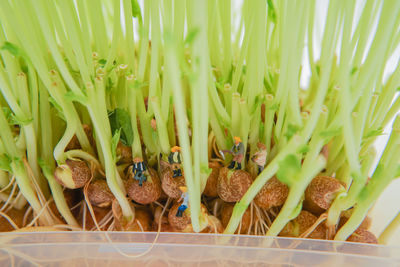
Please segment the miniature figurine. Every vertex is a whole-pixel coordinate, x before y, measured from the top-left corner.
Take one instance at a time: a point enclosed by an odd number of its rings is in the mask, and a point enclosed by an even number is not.
[[[267,154],[267,150],[266,146],[262,143],[258,142],[257,145],[257,146],[259,150],[253,155],[251,159],[258,167],[258,174],[260,174],[264,169],[264,167],[266,163]]]
[[[183,200],[182,204],[180,205],[176,214],[176,217],[182,217],[184,212],[188,207],[189,197],[187,192],[187,188],[186,186],[182,186],[178,188],[181,190],[182,194],[179,200],[177,201],[179,202]]]
[[[146,178],[145,171],[147,170],[142,158],[137,157],[133,159],[133,167],[134,179],[138,181],[139,181],[139,186],[142,186],[144,181],[145,183],[147,180],[147,176]]]
[[[168,157],[168,160],[171,165],[172,165],[173,173],[173,178],[179,177],[182,176],[181,163],[182,163],[181,160],[180,152],[181,148],[179,146],[175,146],[171,148],[171,152]]]
[[[235,136],[234,139],[235,143],[231,149],[232,150],[222,150],[221,152],[225,153],[229,153],[233,155],[233,158],[229,166],[228,167],[229,169],[233,169],[235,167],[236,163],[237,165],[236,169],[238,170],[241,169],[241,165],[244,155],[244,147],[241,138]]]

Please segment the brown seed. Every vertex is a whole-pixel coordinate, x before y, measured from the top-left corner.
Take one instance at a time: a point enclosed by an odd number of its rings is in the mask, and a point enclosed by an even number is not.
[[[140,186],[138,181],[134,179],[134,175],[131,169],[127,173],[128,178],[126,183],[126,187],[128,195],[132,199],[136,202],[142,204],[149,204],[155,201],[160,197],[161,193],[161,184],[157,173],[154,169],[150,168],[148,170],[148,174],[147,181],[143,182],[142,186]]]
[[[131,164],[132,162],[132,148],[128,146],[126,146],[120,142],[118,142],[116,152],[117,158],[119,159],[117,163],[120,164]]]
[[[148,210],[143,209],[139,208],[135,208],[131,202],[130,204],[132,209],[135,210],[135,217],[130,221],[128,221],[123,217],[122,210],[117,200],[115,199],[112,204],[112,209],[114,217],[114,226],[117,231],[151,231],[151,226],[150,222],[152,221],[151,215]]]
[[[209,168],[213,169],[207,180],[206,186],[204,190],[203,194],[210,197],[217,197],[218,195],[217,187],[218,183],[219,169],[220,171],[221,165],[217,162],[209,162]]]
[[[103,219],[110,213],[111,209],[109,208],[101,208],[96,206],[92,206],[95,218],[98,224],[100,224]],[[88,209],[86,212],[85,225],[85,229],[88,230],[97,229],[91,214]],[[100,226],[100,230],[104,231],[107,230],[110,225],[112,221],[112,220],[105,225]],[[80,216],[82,218],[83,214],[82,212]],[[81,219],[78,221],[82,221],[82,219]]]
[[[20,229],[23,225],[23,220],[26,209],[24,208],[20,210],[19,210],[12,208],[11,209],[6,212],[6,213]],[[0,216],[0,232],[6,232],[15,230],[13,226],[9,223],[7,219],[2,216]]]
[[[230,203],[224,203],[224,204],[221,211],[221,222],[224,228],[227,226],[231,217],[233,212],[234,204]],[[251,215],[250,208],[247,208],[245,212],[242,217],[240,229],[240,233],[243,234],[247,234],[249,229],[251,226]],[[235,233],[238,233],[239,229],[240,228],[238,228]]]
[[[335,198],[339,192],[343,191],[344,189],[341,183],[336,179],[332,177],[326,176],[316,176],[311,182],[308,186],[305,192],[305,199],[303,205],[304,209],[318,215],[320,214],[329,208],[332,202]]]
[[[93,134],[92,127],[86,124],[83,124],[82,126],[86,135],[87,136],[90,143],[93,148],[95,147],[95,141],[93,137]],[[65,151],[77,149],[81,149],[81,146],[76,135],[75,134],[68,144],[65,149]]]
[[[243,170],[231,170],[226,167],[221,168],[219,173],[217,189],[219,197],[223,200],[227,202],[234,202],[239,201],[246,192],[251,185],[252,181],[251,175],[247,172]]]
[[[158,200],[156,201],[160,202],[163,202],[167,200],[169,196],[162,190],[161,189],[161,194]]]
[[[168,219],[169,223],[174,229],[182,231],[183,230],[187,228],[191,222],[190,216],[188,214],[188,210],[186,210],[183,213],[182,217],[178,217],[176,216],[178,209],[181,204],[181,202],[176,202],[171,208],[169,211],[168,215]],[[186,208],[189,209],[189,208],[190,207]]]
[[[209,225],[200,232],[203,233],[223,233],[224,229],[224,228],[220,220],[216,217],[211,215],[207,215],[208,224]]]
[[[289,237],[298,237],[310,228],[318,219],[318,218],[311,213],[307,211],[303,210],[296,218],[288,223],[284,228],[279,235]],[[326,239],[326,228],[323,223],[320,223],[306,238],[317,239]]]
[[[160,173],[164,173],[165,171],[171,167],[169,163],[161,159],[160,158],[159,165],[159,169]]]
[[[170,166],[170,164],[168,167],[164,167],[163,172],[161,172],[161,178],[162,188],[165,193],[170,197],[176,199],[180,198],[180,197],[182,193],[179,187],[184,186],[185,186],[185,180],[184,176],[177,177],[173,178],[173,172]]]
[[[158,231],[159,225],[161,219],[160,232],[175,232],[175,229],[169,224],[168,217],[167,218],[168,214],[166,211],[160,219],[163,208],[159,206],[155,209],[154,214],[153,227],[152,227],[154,231]]]
[[[55,178],[57,182],[66,187],[70,189],[75,189],[83,187],[91,178],[91,171],[87,164],[83,161],[78,159],[67,159],[65,164],[59,165],[56,169],[54,173]]]
[[[150,231],[151,229],[151,222],[152,220],[151,215],[149,211],[144,209],[136,208],[135,213],[135,218],[134,223],[128,228],[124,230],[129,231],[135,231],[139,232],[146,231]]]
[[[267,182],[256,196],[254,200],[255,203],[261,208],[265,209],[269,209],[273,207],[277,207],[283,205],[288,195],[289,190],[287,185],[281,182],[275,177],[274,177],[267,181]]]
[[[114,196],[109,188],[107,183],[106,180],[100,179],[102,180],[96,180],[89,185],[87,191],[87,195],[89,200],[91,204],[100,207],[109,207],[111,204],[114,198]]]
[[[378,241],[375,235],[369,231],[364,229],[360,229],[359,227],[347,240],[347,241],[352,242],[356,242],[374,244],[378,244]]]
[[[157,226],[159,223],[161,219],[161,224],[168,224],[168,219],[165,215],[168,213],[166,212],[165,211],[162,217],[161,216],[163,208],[159,206],[158,205],[154,211],[154,216],[153,214],[154,220],[154,222]]]
[[[338,228],[339,229],[347,222],[351,215],[353,211],[354,210],[350,209],[343,212],[342,211],[341,217],[339,221]],[[368,230],[370,227],[372,223],[371,218],[368,216],[366,216],[358,228],[359,229]]]

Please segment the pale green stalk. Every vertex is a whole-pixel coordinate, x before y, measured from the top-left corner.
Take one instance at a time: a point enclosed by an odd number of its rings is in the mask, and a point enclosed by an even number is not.
[[[400,211],[391,222],[385,227],[384,231],[380,234],[378,239],[379,243],[385,245],[389,243],[390,239],[392,239],[399,228],[400,226]]]
[[[322,69],[321,79],[315,100],[312,107],[311,114],[305,126],[299,135],[293,136],[289,142],[275,157],[266,167],[262,173],[254,180],[251,186],[239,202],[235,206],[230,221],[225,229],[224,233],[231,234],[235,232],[244,213],[250,203],[268,180],[277,172],[280,161],[290,154],[297,150],[298,147],[308,141],[317,123],[326,93],[328,88],[328,84],[331,68],[330,67]],[[340,11],[337,2],[330,2],[330,8],[328,12],[328,16],[326,26],[326,32],[323,40],[322,47],[321,60],[322,66],[331,66],[333,58],[335,40],[336,40],[339,26],[337,22]]]
[[[102,1],[96,0],[88,0],[84,2],[86,3],[86,8],[91,10],[91,12],[88,12],[90,24],[92,31],[92,37],[94,41],[94,48],[101,58],[105,57],[108,53],[107,54],[108,46],[108,39],[105,22],[105,18],[102,9]],[[125,26],[129,29],[128,25]],[[128,10],[126,7],[124,10]],[[80,18],[81,20],[84,18]]]
[[[149,94],[148,96],[150,100],[153,97],[160,97],[161,93],[158,88],[159,78],[159,67],[161,34],[159,15],[159,7],[160,3],[159,0],[151,0],[149,1],[151,28],[150,36],[151,38],[151,48],[150,65],[149,88]],[[154,112],[153,109],[153,105],[150,105],[149,104],[147,114],[152,117]]]
[[[200,220],[201,213],[200,212],[200,192],[198,186],[196,189],[196,183],[193,176],[192,161],[192,156],[190,150],[190,145],[188,133],[185,102],[183,98],[183,91],[180,78],[181,74],[178,66],[176,46],[174,42],[173,37],[170,33],[166,33],[165,39],[166,53],[166,67],[171,69],[171,75],[170,79],[173,90],[174,104],[175,102],[176,121],[178,130],[180,147],[182,148],[183,167],[185,180],[188,190],[190,207],[191,221],[194,231],[198,233],[201,229]]]
[[[297,216],[301,209],[303,195],[307,187],[311,181],[326,165],[326,160],[320,153],[321,150],[326,141],[320,134],[325,128],[328,114],[327,110],[323,109],[321,116],[319,119],[318,126],[315,128],[313,136],[309,143],[309,151],[306,155],[303,162],[301,171],[293,179],[293,183],[289,185],[290,188],[288,197],[284,205],[268,230],[267,235],[274,236],[278,235],[285,225],[291,220]]]
[[[330,228],[337,223],[341,211],[351,207],[355,202],[357,196],[364,186],[368,176],[362,175],[358,158],[359,146],[361,141],[360,135],[362,124],[365,120],[366,113],[370,102],[370,98],[372,90],[363,93],[361,99],[361,118],[357,118],[355,125],[356,133],[353,132],[353,125],[350,121],[350,114],[352,105],[350,100],[352,97],[350,93],[348,76],[343,77],[346,87],[342,87],[341,102],[341,116],[343,123],[343,131],[347,158],[349,162],[351,174],[353,179],[352,184],[348,192],[347,196],[335,199],[330,208],[328,214],[327,224]],[[396,9],[392,9],[391,5],[385,2],[382,10],[381,19],[378,26],[378,30],[370,50],[371,55],[367,58],[365,65],[366,72],[360,73],[360,80],[367,75],[369,76],[363,80],[370,80],[378,74],[373,75],[371,72],[376,61],[378,65],[382,67],[382,63],[378,51],[385,53],[387,45],[386,41],[392,32],[394,24]],[[349,58],[342,49],[343,59]],[[344,76],[346,65],[341,68]],[[366,88],[360,86],[360,90]]]
[[[48,99],[48,94],[45,88],[41,87],[40,90],[40,115],[41,139],[42,140],[41,147],[41,155],[43,162],[41,166],[43,174],[46,178],[49,184],[53,198],[58,210],[68,224],[73,226],[80,227],[73,215],[65,200],[62,188],[60,184],[56,182],[53,174],[54,172],[54,160],[52,157],[52,150],[53,146],[52,141],[52,128],[51,117],[50,104],[47,99]]]
[[[134,159],[134,157],[138,157],[143,158],[139,132],[138,133],[137,116],[137,109],[136,90],[134,86],[134,80],[132,76],[128,76],[126,77],[127,81],[126,83],[128,95],[128,109],[130,114],[131,120],[131,124],[133,132],[132,156]]]
[[[13,136],[3,112],[0,112],[0,129],[1,127],[0,136],[4,145],[7,153],[11,158],[11,162],[10,167],[14,176],[15,176],[17,182],[20,190],[24,196],[30,204],[35,212],[38,213],[42,210],[42,206],[35,191],[32,187],[31,182],[24,165],[23,160],[23,156],[18,150],[14,142]],[[40,222],[46,225],[52,225],[52,219],[48,212],[46,208],[39,218]]]
[[[100,142],[101,148],[103,152],[107,184],[119,203],[121,207],[123,215],[128,222],[134,219],[134,214],[126,197],[125,196],[126,194],[124,186],[120,177],[119,177],[117,169],[115,165],[115,160],[112,156],[111,145],[111,130],[108,118],[105,101],[105,92],[104,83],[101,77],[97,77],[95,81],[95,87],[91,88],[88,84],[86,87],[88,88],[88,110],[91,117],[96,134]]]
[[[161,112],[158,98],[154,96],[149,99],[149,103],[153,110],[155,118],[156,118],[156,123],[157,131],[159,139],[160,147],[161,152],[165,155],[169,154],[170,150],[169,138],[167,128],[167,123],[165,119],[164,120],[164,116]]]
[[[105,70],[109,70],[111,67],[111,65],[115,59],[116,59],[117,55],[118,44],[120,40],[122,34],[120,21],[121,11],[120,1],[113,1],[113,9],[114,13],[113,18],[113,31],[111,45],[109,49],[108,48],[108,53],[106,65],[104,67]]]
[[[206,21],[207,15],[207,6],[206,1],[200,1],[192,0],[189,6],[191,8],[190,13],[191,24],[193,28],[200,29],[197,38],[193,41],[192,48],[192,56],[194,61],[192,64],[193,71],[196,75],[191,82],[191,100],[193,129],[192,144],[194,171],[194,178],[201,193],[205,187],[209,173],[208,168],[208,136],[209,130],[208,99],[208,74],[210,70],[209,52],[207,40],[207,25]]]

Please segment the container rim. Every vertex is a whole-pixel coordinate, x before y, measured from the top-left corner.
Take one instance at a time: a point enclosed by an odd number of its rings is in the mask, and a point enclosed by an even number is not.
[[[98,246],[116,248],[129,246],[136,245],[134,246],[150,249],[154,247],[169,246],[176,246],[219,247],[245,249],[264,249],[269,251],[280,250],[309,253],[307,252],[322,254],[335,254],[356,255],[357,257],[374,258],[382,258],[394,260],[400,264],[400,246],[392,246],[323,240],[296,238],[243,235],[206,234],[186,233],[180,233],[134,232],[100,231],[50,231],[46,232],[14,232],[0,233],[0,249],[16,248],[34,246],[61,245],[68,245],[78,244],[81,246]]]

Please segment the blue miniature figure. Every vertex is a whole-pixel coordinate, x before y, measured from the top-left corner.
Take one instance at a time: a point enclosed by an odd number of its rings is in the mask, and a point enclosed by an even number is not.
[[[143,186],[143,182],[146,182],[147,180],[147,176],[146,178],[145,171],[147,170],[145,164],[141,158],[137,157],[138,158],[134,158],[133,163],[134,161],[133,167],[134,179],[138,181],[139,181],[139,186]]]
[[[182,204],[180,205],[176,214],[176,217],[182,217],[184,212],[188,207],[189,197],[187,192],[187,188],[186,186],[182,186],[178,188],[181,190],[182,194],[178,202],[182,200],[183,200]]]

